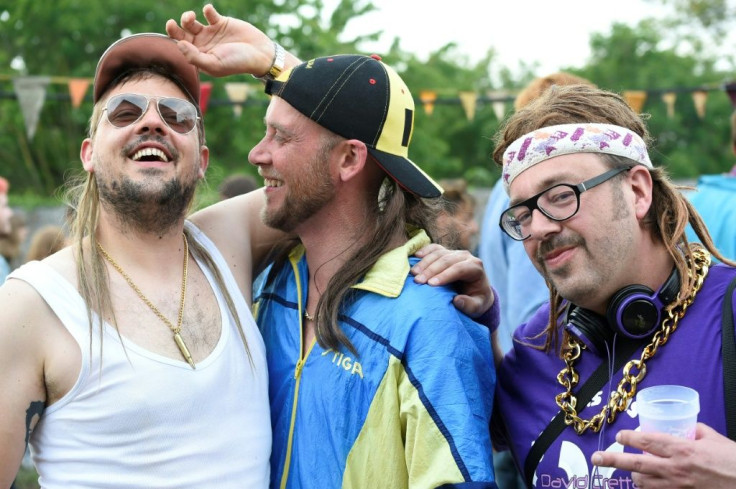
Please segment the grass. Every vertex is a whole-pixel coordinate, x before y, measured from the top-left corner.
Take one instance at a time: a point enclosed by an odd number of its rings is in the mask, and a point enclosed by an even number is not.
[[[22,466],[16,477],[14,485],[14,489],[39,489],[40,487],[38,483],[38,476],[35,470],[31,466],[30,468]]]

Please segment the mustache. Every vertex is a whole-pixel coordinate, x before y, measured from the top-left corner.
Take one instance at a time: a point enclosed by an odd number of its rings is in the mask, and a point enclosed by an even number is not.
[[[151,141],[155,142],[165,147],[167,151],[171,156],[173,160],[178,159],[179,155],[177,149],[170,144],[171,143],[161,136],[143,135],[122,147],[122,153],[125,157],[132,152],[136,147],[144,143]]]
[[[584,245],[585,241],[580,235],[570,235],[566,236],[556,235],[544,241],[542,241],[537,249],[536,258],[539,263],[544,263],[544,256],[548,254],[556,249],[569,246],[579,246]]]

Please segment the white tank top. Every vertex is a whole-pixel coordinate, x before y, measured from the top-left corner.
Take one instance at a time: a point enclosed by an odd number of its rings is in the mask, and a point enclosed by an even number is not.
[[[217,264],[240,316],[252,358],[251,365],[232,317],[209,271],[202,266],[218,300],[223,321],[221,337],[213,352],[193,369],[185,362],[159,355],[123,339],[124,349],[113,326],[105,323],[103,361],[100,371],[99,326],[95,315],[91,350],[86,306],[75,288],[57,272],[41,262],[31,262],[15,271],[11,277],[26,281],[37,290],[79,344],[82,356],[81,373],[70,392],[46,410],[31,436],[31,451],[42,488],[177,488],[264,488],[268,487],[271,438],[265,347],[252,315],[226,263],[212,242],[190,223],[186,223],[197,241],[203,244]]]

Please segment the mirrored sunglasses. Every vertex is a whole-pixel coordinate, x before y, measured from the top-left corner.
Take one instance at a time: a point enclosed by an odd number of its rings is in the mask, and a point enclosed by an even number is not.
[[[180,134],[186,134],[192,131],[196,125],[199,118],[197,108],[190,102],[186,100],[172,97],[149,97],[139,94],[126,93],[113,96],[108,101],[105,108],[108,121],[114,126],[120,128],[126,127],[139,121],[146,112],[150,101],[154,100],[160,117],[168,127]]]

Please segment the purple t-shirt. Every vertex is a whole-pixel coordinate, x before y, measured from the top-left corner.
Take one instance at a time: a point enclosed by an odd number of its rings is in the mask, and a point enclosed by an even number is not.
[[[719,264],[711,267],[702,287],[669,339],[646,364],[647,373],[637,389],[664,384],[678,384],[691,387],[699,392],[701,408],[698,419],[724,435],[726,431],[721,343],[721,313],[725,290],[736,274],[736,269]],[[556,351],[547,353],[522,345],[519,341],[538,345],[543,339],[530,340],[545,328],[548,321],[548,307],[543,307],[528,323],[517,329],[513,348],[504,359],[498,371],[494,420],[494,443],[511,448],[517,465],[523,474],[524,462],[534,441],[559,411],[554,397],[565,389],[555,379],[565,364]],[[626,411],[618,414],[613,424],[605,423],[599,433],[588,431],[578,436],[572,427],[566,427],[545,453],[535,472],[534,488],[598,488],[635,489],[630,472],[608,468],[596,468],[589,460],[596,450],[620,452],[625,448],[614,440],[620,429],[638,429],[638,422],[635,398]],[[617,388],[623,374],[620,368],[604,387],[578,415],[585,420],[600,412],[611,391]],[[609,361],[605,350],[600,357],[585,349],[574,365],[580,376],[578,390],[603,361]],[[503,420],[509,421],[504,428],[509,439],[503,439]],[[641,358],[642,347],[631,358]]]

